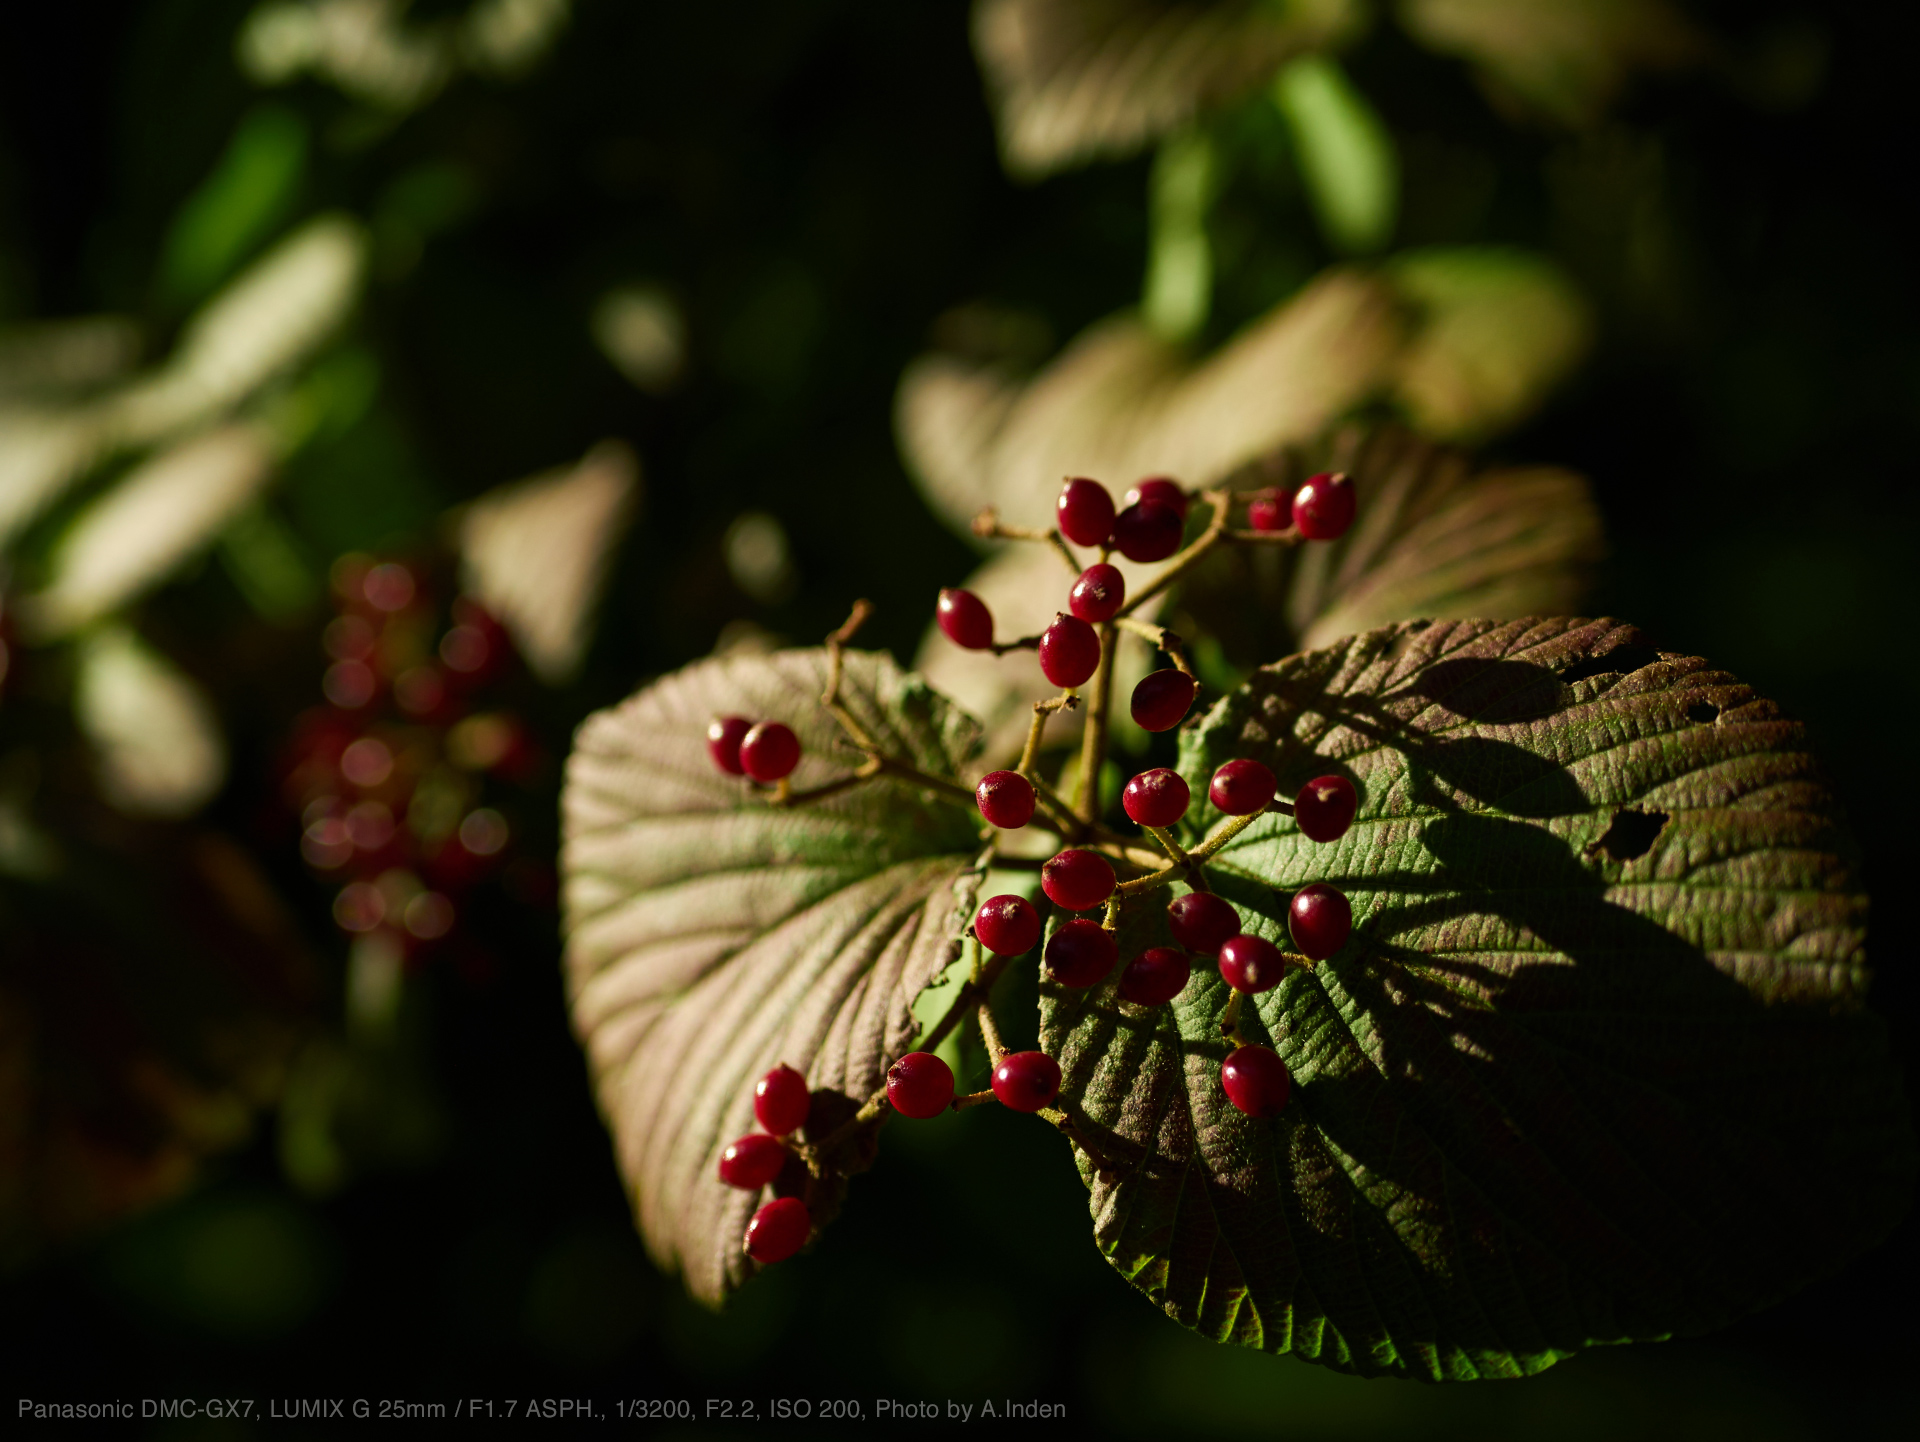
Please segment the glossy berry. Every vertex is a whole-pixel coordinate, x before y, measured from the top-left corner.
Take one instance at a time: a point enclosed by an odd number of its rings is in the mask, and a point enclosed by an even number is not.
[[[811,1108],[811,1092],[802,1073],[783,1063],[762,1077],[755,1085],[754,1104],[756,1119],[767,1132],[775,1136],[785,1136],[805,1124]]]
[[[1296,945],[1308,957],[1316,961],[1332,956],[1346,941],[1351,931],[1352,917],[1350,902],[1338,889],[1324,883],[1314,883],[1296,893],[1289,908],[1289,931]]]
[[[993,645],[994,623],[990,610],[976,595],[963,589],[948,588],[940,591],[937,604],[937,619],[940,629],[951,641],[965,649],[976,650],[988,649]]]
[[[742,768],[752,779],[764,783],[776,782],[792,773],[800,758],[800,743],[791,729],[778,721],[763,721],[751,728],[742,740],[739,753]]]
[[[1127,784],[1122,795],[1123,810],[1139,825],[1161,828],[1172,827],[1186,814],[1190,801],[1189,787],[1178,773],[1168,768],[1158,768],[1135,775]]]
[[[1249,503],[1248,516],[1250,528],[1262,532],[1284,532],[1292,523],[1292,498],[1283,492],[1267,491],[1256,497]]]
[[[1152,477],[1142,481],[1128,491],[1124,498],[1124,504],[1129,506],[1144,502],[1167,506],[1175,511],[1184,521],[1189,507],[1189,495],[1174,479],[1167,477]]]
[[[1213,893],[1191,892],[1172,901],[1168,908],[1169,926],[1175,941],[1187,949],[1205,955],[1215,954],[1227,939],[1240,933],[1241,925],[1237,912],[1229,903]]]
[[[1102,484],[1089,478],[1075,478],[1067,481],[1057,501],[1057,522],[1062,535],[1076,544],[1086,546],[1102,546],[1108,541],[1115,517],[1115,508],[1110,494]]]
[[[1049,1105],[1057,1096],[1061,1080],[1060,1068],[1053,1059],[1038,1051],[1026,1051],[1005,1055],[993,1072],[991,1086],[996,1098],[1011,1110],[1031,1113]]]
[[[723,1152],[718,1167],[719,1179],[727,1185],[745,1190],[756,1191],[771,1182],[783,1168],[790,1154],[784,1144],[777,1137],[755,1132],[740,1138],[728,1145]]]
[[[1053,977],[1064,986],[1075,988],[1090,987],[1105,979],[1118,957],[1118,947],[1113,935],[1093,920],[1081,918],[1064,922],[1048,941],[1045,951],[1046,966]]]
[[[1124,575],[1114,566],[1104,563],[1097,563],[1083,572],[1069,593],[1069,606],[1073,615],[1083,621],[1097,624],[1111,619],[1121,609],[1125,596]]]
[[[1239,1110],[1253,1117],[1272,1117],[1284,1110],[1290,1093],[1291,1079],[1285,1063],[1268,1047],[1250,1044],[1238,1048],[1228,1056],[1222,1066],[1221,1081],[1228,1100]]]
[[[1149,1006],[1156,1006],[1171,1000],[1184,989],[1190,976],[1191,965],[1186,955],[1175,948],[1159,947],[1146,950],[1132,960],[1121,975],[1119,994],[1123,1000]]]
[[[1062,688],[1083,686],[1098,669],[1101,653],[1099,637],[1092,626],[1077,617],[1059,613],[1053,623],[1042,633],[1038,645],[1038,658],[1042,671],[1051,683]]]
[[[1038,914],[1032,905],[1022,897],[1008,894],[996,896],[983,903],[976,915],[974,926],[975,935],[986,949],[998,955],[1019,956],[1030,950],[1039,938],[1041,926]]]
[[[764,1265],[784,1261],[797,1253],[806,1242],[811,1230],[811,1220],[805,1204],[797,1197],[782,1197],[770,1202],[758,1209],[749,1223],[745,1236],[744,1249],[756,1261]]]
[[[1336,539],[1348,530],[1355,518],[1356,502],[1351,481],[1345,473],[1320,473],[1310,477],[1296,492],[1292,502],[1293,521],[1305,539],[1325,541]]]
[[[1139,563],[1154,562],[1168,558],[1179,549],[1184,530],[1184,523],[1180,512],[1169,506],[1152,502],[1140,502],[1125,508],[1114,520],[1113,546],[1126,558]]]
[[[738,716],[714,717],[707,730],[707,746],[711,759],[718,769],[733,776],[745,774],[740,759],[741,742],[754,725],[751,720]]]
[[[1041,888],[1055,904],[1068,911],[1087,911],[1103,905],[1115,889],[1116,881],[1111,865],[1099,853],[1069,848],[1057,854],[1044,864],[1041,875]]]
[[[1017,829],[1025,826],[1035,811],[1035,796],[1031,783],[1015,771],[999,770],[986,774],[975,789],[976,800],[982,816],[990,825],[1003,829]]]
[[[888,1071],[886,1085],[889,1104],[902,1115],[914,1119],[926,1119],[940,1114],[948,1108],[954,1097],[954,1077],[948,1064],[934,1053],[915,1052],[898,1059]]]
[[[1185,717],[1191,706],[1198,687],[1194,679],[1177,669],[1168,668],[1150,673],[1135,686],[1130,703],[1130,712],[1134,721],[1146,731],[1158,733],[1172,729]]]
[[[1209,786],[1209,798],[1214,806],[1225,814],[1235,816],[1248,815],[1264,810],[1274,798],[1277,788],[1276,780],[1270,769],[1260,762],[1247,758],[1234,758],[1222,764],[1215,772]]]
[[[1218,961],[1221,978],[1236,991],[1249,994],[1262,993],[1278,985],[1285,975],[1284,953],[1271,942],[1251,934],[1240,934],[1227,939],[1219,948]]]
[[[1294,817],[1300,831],[1315,842],[1331,842],[1346,832],[1355,817],[1358,799],[1354,785],[1344,777],[1329,774],[1310,781],[1296,795]]]

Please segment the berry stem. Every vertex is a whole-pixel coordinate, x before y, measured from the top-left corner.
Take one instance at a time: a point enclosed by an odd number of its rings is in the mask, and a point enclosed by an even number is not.
[[[1206,881],[1203,863],[1183,849],[1171,833],[1163,828],[1149,826],[1144,828],[1166,852],[1176,867],[1182,867],[1186,870],[1188,883],[1195,891],[1204,892],[1211,890]]]
[[[996,642],[985,648],[998,657],[1017,650],[1037,650],[1042,637],[1036,634],[1005,643]]]
[[[1110,1183],[1117,1180],[1118,1172],[1107,1159],[1091,1145],[1081,1129],[1070,1115],[1056,1107],[1044,1107],[1036,1114],[1056,1127],[1084,1152],[1099,1178]]]
[[[1080,817],[1090,825],[1099,818],[1098,777],[1104,763],[1107,741],[1107,726],[1111,697],[1116,630],[1112,621],[1099,627],[1101,654],[1099,665],[1092,682],[1093,696],[1083,738],[1080,773],[1077,786],[1076,809]]]
[[[1122,616],[1116,621],[1120,627],[1147,640],[1171,659],[1175,667],[1187,676],[1198,678],[1184,639],[1167,628],[1143,621],[1133,616]]]
[[[1227,538],[1235,543],[1244,544],[1278,545],[1291,547],[1301,544],[1303,539],[1296,526],[1289,526],[1286,530],[1269,532],[1249,529],[1235,529],[1227,532]]]
[[[1226,1007],[1221,1015],[1220,1026],[1221,1033],[1237,1047],[1249,1044],[1240,1029],[1240,1018],[1244,993],[1234,989],[1231,993]]]
[[[816,787],[795,791],[790,788],[785,777],[777,786],[776,793],[771,799],[771,804],[779,806],[801,805],[820,800],[852,788],[880,774],[882,767],[878,757],[870,756],[858,769],[848,775]]]
[[[1211,490],[1203,493],[1202,499],[1211,509],[1209,524],[1195,541],[1170,559],[1164,569],[1149,583],[1128,598],[1120,614],[1131,615],[1142,607],[1144,603],[1163,592],[1221,543],[1227,535],[1227,522],[1230,504],[1230,493],[1224,490]]]
[[[989,1088],[978,1092],[956,1097],[950,1105],[950,1109],[955,1111],[967,1109],[980,1105],[998,1102],[998,1096]]]
[[[1007,1051],[1002,1041],[988,1000],[983,998],[977,1006],[977,1020],[988,1055],[990,1064],[997,1067]]]
[[[972,533],[984,539],[1006,539],[1050,542],[1076,579],[1084,567],[1074,556],[1058,529],[1039,529],[1008,526],[1000,522],[996,508],[988,507],[977,513],[971,524]]]
[[[1034,775],[1034,767],[1048,717],[1057,710],[1077,708],[1080,698],[1072,692],[1063,692],[1060,696],[1033,704],[1034,713],[1026,743],[1016,770],[1030,781],[1037,783],[1038,778]]]

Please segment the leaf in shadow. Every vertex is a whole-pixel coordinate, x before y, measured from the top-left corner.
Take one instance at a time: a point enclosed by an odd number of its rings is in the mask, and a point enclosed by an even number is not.
[[[1353,900],[1356,930],[1340,953],[1258,998],[1246,1028],[1281,1051],[1296,1081],[1282,1116],[1259,1122],[1231,1109],[1218,1085],[1226,988],[1205,960],[1171,1008],[1120,1003],[1110,984],[1084,993],[1043,990],[1042,1043],[1063,1062],[1063,1101],[1120,1167],[1116,1181],[1086,1173],[1097,1242],[1115,1266],[1178,1320],[1215,1339],[1303,1355],[1357,1373],[1465,1380],[1532,1373],[1587,1345],[1705,1330],[1772,1302],[1874,1242],[1907,1208],[1914,1174],[1913,1134],[1880,1022],[1865,1011],[1864,912],[1852,847],[1798,725],[1699,658],[1662,654],[1632,669],[1580,673],[1591,658],[1651,651],[1629,626],[1559,619],[1400,624],[1269,666],[1183,736],[1181,771],[1195,788],[1228,756],[1252,756],[1274,767],[1284,796],[1318,773],[1345,773],[1361,792],[1359,819],[1338,842],[1313,845],[1277,815],[1254,824],[1222,853],[1217,884],[1253,931],[1284,942],[1285,899],[1303,883],[1329,881]],[[1165,935],[1157,903],[1124,916],[1123,957]],[[1639,849],[1598,844],[1634,816]],[[1203,804],[1194,831],[1220,819]]]
[[[956,955],[977,886],[978,817],[973,808],[894,779],[876,781],[803,808],[778,809],[709,761],[704,731],[716,714],[781,719],[796,730],[804,750],[793,784],[810,788],[847,773],[858,761],[818,702],[827,680],[826,652],[815,650],[705,661],[658,681],[580,728],[563,792],[569,999],[645,1242],[662,1268],[681,1271],[693,1296],[715,1306],[753,1271],[740,1243],[756,1198],[717,1181],[718,1156],[728,1142],[753,1129],[752,1082],[781,1061],[804,1071],[815,1094],[809,1136],[830,1130],[878,1087],[917,1029],[910,1006]],[[935,775],[960,775],[979,743],[978,725],[884,656],[850,652],[840,696],[881,747]],[[844,1176],[811,1199],[817,1226],[836,1211]],[[796,1189],[804,1170],[794,1165],[776,1187]],[[840,1158],[848,1172],[871,1158]]]

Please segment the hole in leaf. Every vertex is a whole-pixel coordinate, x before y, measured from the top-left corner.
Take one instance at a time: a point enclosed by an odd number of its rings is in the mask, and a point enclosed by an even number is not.
[[[1615,812],[1605,833],[1587,848],[1588,855],[1601,850],[1614,861],[1625,862],[1646,854],[1670,818],[1668,813],[1656,810],[1622,809]]]
[[[1598,675],[1613,673],[1626,674],[1651,664],[1661,658],[1656,648],[1643,644],[1625,643],[1599,655],[1589,657],[1575,663],[1559,673],[1560,680],[1567,685]]]
[[[1706,700],[1697,700],[1688,706],[1686,714],[1690,720],[1702,724],[1708,724],[1716,721],[1721,709],[1718,706]]]

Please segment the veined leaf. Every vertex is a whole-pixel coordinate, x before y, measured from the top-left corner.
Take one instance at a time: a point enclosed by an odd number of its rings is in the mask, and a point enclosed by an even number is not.
[[[1910,1201],[1913,1135],[1880,1023],[1865,1011],[1865,899],[1831,795],[1794,722],[1705,660],[1657,652],[1630,626],[1563,619],[1401,624],[1266,667],[1183,737],[1181,769],[1198,796],[1218,762],[1249,755],[1273,767],[1285,796],[1319,773],[1346,774],[1361,793],[1359,819],[1337,843],[1314,845],[1277,814],[1261,818],[1225,849],[1211,874],[1251,930],[1281,941],[1287,896],[1307,882],[1332,882],[1352,899],[1355,931],[1343,950],[1248,1005],[1245,1030],[1280,1051],[1296,1081],[1286,1111],[1264,1122],[1237,1113],[1221,1094],[1223,983],[1207,961],[1170,1008],[1118,1003],[1111,983],[1079,994],[1043,986],[1042,1043],[1065,1069],[1063,1100],[1118,1169],[1112,1183],[1089,1174],[1096,1238],[1113,1265],[1181,1322],[1214,1339],[1304,1356],[1353,1372],[1461,1380],[1536,1372],[1583,1346],[1708,1329],[1779,1298],[1881,1237]],[[1158,901],[1127,913],[1123,957],[1165,934]]]
[[[716,1305],[753,1270],[740,1244],[756,1198],[719,1183],[715,1170],[723,1147],[753,1128],[752,1082],[781,1061],[804,1071],[815,1093],[811,1137],[833,1128],[873,1092],[917,1030],[911,1003],[953,960],[972,908],[979,821],[972,807],[894,779],[878,780],[806,807],[778,809],[714,767],[705,750],[706,725],[716,714],[782,719],[800,736],[804,755],[792,782],[803,789],[845,775],[858,760],[818,702],[828,676],[823,650],[706,661],[661,680],[581,727],[563,793],[569,985],[574,1024],[583,1039],[643,1237],[660,1266],[681,1271],[694,1296]],[[884,750],[938,776],[958,776],[978,745],[977,724],[881,655],[848,653],[841,699]],[[810,1202],[819,1225],[838,1199],[824,1190]]]

